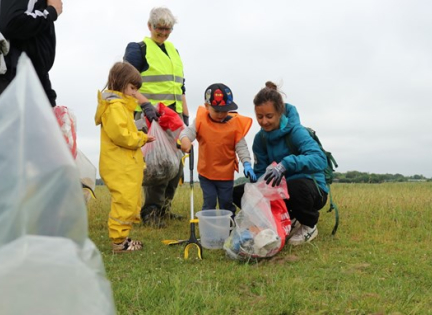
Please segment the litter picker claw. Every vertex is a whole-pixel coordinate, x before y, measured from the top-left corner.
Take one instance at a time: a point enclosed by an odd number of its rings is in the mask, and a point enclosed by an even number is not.
[[[202,247],[199,241],[196,237],[195,230],[195,226],[197,222],[198,224],[198,219],[195,219],[194,210],[194,194],[193,190],[194,186],[193,176],[194,160],[194,149],[192,145],[191,147],[189,157],[190,181],[190,238],[186,241],[186,245],[184,251],[184,259],[188,259],[189,255],[189,249],[195,247],[197,248],[197,254],[199,259],[203,259]]]

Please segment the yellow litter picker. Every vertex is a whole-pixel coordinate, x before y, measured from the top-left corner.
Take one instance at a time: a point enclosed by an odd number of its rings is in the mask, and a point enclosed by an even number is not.
[[[195,147],[191,146],[189,157],[190,181],[190,236],[188,240],[163,240],[162,242],[167,245],[175,245],[179,244],[186,243],[184,251],[184,259],[188,259],[189,253],[190,248],[196,247],[197,253],[199,259],[203,259],[202,247],[199,241],[196,236],[195,228],[197,223],[198,223],[198,219],[195,219],[194,210],[194,183],[193,179],[194,157],[194,148]]]

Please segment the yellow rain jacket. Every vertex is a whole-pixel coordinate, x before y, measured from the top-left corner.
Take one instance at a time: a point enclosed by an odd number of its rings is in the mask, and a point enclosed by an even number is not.
[[[143,179],[144,162],[141,148],[147,141],[147,135],[143,132],[137,130],[134,122],[133,115],[137,102],[135,98],[125,95],[119,92],[106,90],[102,94],[98,91],[98,105],[95,117],[95,125],[101,125],[99,172],[111,195],[111,208],[108,221],[109,236],[113,242],[119,243],[128,237],[133,222],[139,222],[139,213],[141,206],[141,187]]]

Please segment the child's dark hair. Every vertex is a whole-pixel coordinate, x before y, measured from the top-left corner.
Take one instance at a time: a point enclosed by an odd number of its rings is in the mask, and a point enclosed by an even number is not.
[[[125,90],[126,86],[130,83],[138,89],[142,86],[142,80],[141,75],[136,68],[127,62],[116,62],[110,70],[108,79],[107,88],[111,90],[122,92]]]
[[[260,90],[255,97],[253,102],[255,106],[259,106],[268,101],[273,102],[276,112],[281,114],[283,113],[285,109],[285,105],[281,94],[278,90],[278,88],[276,84],[270,81],[265,82],[265,87]]]

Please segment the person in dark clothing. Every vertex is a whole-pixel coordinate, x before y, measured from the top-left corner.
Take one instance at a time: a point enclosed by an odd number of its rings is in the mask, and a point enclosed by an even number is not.
[[[9,53],[5,56],[5,62],[7,69],[6,73],[0,75],[0,94],[3,92],[16,75],[16,70],[18,59],[21,53],[25,52],[31,60],[42,85],[53,108],[56,104],[56,92],[52,89],[50,79],[48,74],[53,65],[55,58],[56,39],[54,23],[62,12],[62,0],[0,0],[0,32],[10,43],[10,48]]]
[[[137,110],[142,112],[150,122],[159,119],[155,109],[156,104],[161,103],[175,111],[183,120],[185,125],[189,125],[189,113],[185,94],[183,64],[178,51],[172,43],[167,41],[172,31],[176,20],[171,11],[163,7],[156,7],[151,10],[147,26],[151,34],[151,37],[145,37],[142,42],[128,44],[123,59],[133,65],[141,74],[143,84],[137,97],[140,105]],[[181,160],[182,155],[179,150],[179,170],[176,176],[161,184],[148,186],[144,186],[145,203],[141,211],[141,218],[144,224],[160,228],[166,225],[164,218],[170,218],[181,219],[182,217],[171,212],[171,206],[179,181],[183,176],[183,166]]]

